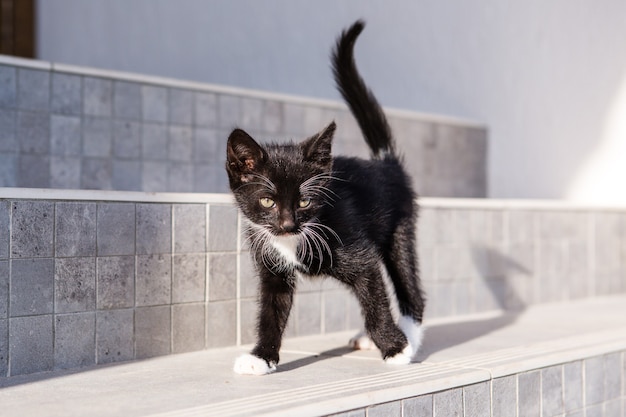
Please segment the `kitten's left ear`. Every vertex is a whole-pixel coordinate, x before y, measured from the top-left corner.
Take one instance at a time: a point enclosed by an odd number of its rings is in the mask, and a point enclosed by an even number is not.
[[[305,159],[323,166],[329,166],[332,161],[331,151],[333,138],[336,127],[334,120],[320,132],[303,142],[301,146],[302,146]]]

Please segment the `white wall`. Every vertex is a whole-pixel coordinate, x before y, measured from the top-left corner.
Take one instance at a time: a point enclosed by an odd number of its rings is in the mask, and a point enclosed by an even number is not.
[[[38,4],[39,55],[41,59],[325,98],[339,98],[333,88],[328,63],[329,49],[340,29],[360,16],[369,22],[357,48],[357,58],[364,76],[386,106],[467,117],[487,123],[490,128],[490,195],[494,197],[539,198],[564,198],[595,202],[626,201],[626,2],[622,0],[385,0],[228,0],[40,0]]]

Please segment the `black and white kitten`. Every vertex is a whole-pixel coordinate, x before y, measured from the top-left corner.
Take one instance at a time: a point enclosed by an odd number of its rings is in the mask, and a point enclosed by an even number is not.
[[[257,327],[258,340],[252,352],[237,358],[234,368],[236,373],[261,375],[275,371],[284,330],[287,323],[298,277],[331,276],[351,288],[361,306],[366,333],[388,363],[403,364],[409,363],[421,344],[424,300],[419,281],[415,242],[417,203],[409,179],[395,150],[390,128],[381,107],[358,73],[353,56],[354,44],[365,23],[358,21],[340,35],[331,58],[336,84],[358,123],[371,152],[371,160],[331,156],[331,145],[336,125],[334,121],[320,132],[299,143],[260,145],[242,129],[235,129],[228,138],[226,167],[232,192],[248,223],[247,234],[260,277],[260,295]],[[401,316],[395,324],[380,265],[385,267],[393,285]],[[366,348],[368,342],[362,338],[350,341],[355,348]]]

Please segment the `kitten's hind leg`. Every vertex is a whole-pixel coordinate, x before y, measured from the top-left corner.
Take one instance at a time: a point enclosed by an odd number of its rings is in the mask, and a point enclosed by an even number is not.
[[[413,355],[408,355],[412,349],[403,332],[395,323],[390,309],[389,301],[381,271],[374,265],[368,265],[359,280],[353,283],[353,290],[362,309],[366,333],[380,351],[385,361],[391,363],[409,363]],[[355,340],[355,347],[358,342],[358,349],[367,346],[367,339],[360,337]]]
[[[400,312],[398,324],[408,340],[413,350],[413,355],[418,351],[421,345],[423,334],[423,330],[421,326],[425,302],[420,283],[415,241],[415,223],[412,215],[408,215],[405,219],[401,220],[393,236],[389,251],[384,257],[384,261],[388,274],[392,281]]]

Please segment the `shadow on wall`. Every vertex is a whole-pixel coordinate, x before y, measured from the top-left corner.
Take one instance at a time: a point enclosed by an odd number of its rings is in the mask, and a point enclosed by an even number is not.
[[[489,292],[490,296],[501,311],[500,315],[490,318],[439,324],[427,327],[423,346],[417,359],[420,363],[433,354],[472,340],[504,328],[516,322],[519,317],[526,309],[526,305],[509,278],[513,276],[523,276],[531,280],[531,271],[510,257],[495,249],[479,244],[474,244],[471,249],[471,258],[479,275]],[[494,271],[498,271],[498,277],[492,277]]]

